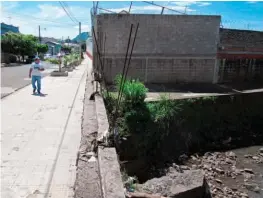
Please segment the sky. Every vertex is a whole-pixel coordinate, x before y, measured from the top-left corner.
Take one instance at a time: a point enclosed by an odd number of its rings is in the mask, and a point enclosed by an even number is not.
[[[40,25],[41,36],[58,38],[59,39],[73,38],[77,36],[79,31],[78,22],[81,22],[82,26],[82,32],[90,31],[91,25],[91,20],[90,11],[93,5],[93,1],[63,1],[61,7],[61,2],[57,1],[3,1],[1,4],[1,22],[18,26],[21,33],[26,34],[32,34],[38,36],[38,30]],[[198,15],[221,15],[222,24],[224,28],[245,29],[263,31],[263,1],[259,2],[255,1],[228,1],[224,2],[216,1],[156,1],[153,3],[164,6],[182,13]],[[133,1],[131,9],[131,13],[151,14],[160,14],[162,9],[159,7],[139,1]],[[100,1],[98,7],[117,12],[124,10],[129,11],[130,1]],[[173,11],[164,10],[164,14],[179,14]],[[64,7],[72,17],[69,17],[63,8]],[[101,10],[100,12],[106,12]]]

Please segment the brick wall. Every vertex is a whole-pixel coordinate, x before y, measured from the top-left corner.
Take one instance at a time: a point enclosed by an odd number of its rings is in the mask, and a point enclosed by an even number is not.
[[[129,72],[129,76],[139,78],[143,81],[149,83],[163,83],[186,82],[213,82],[214,74],[214,69],[216,65],[216,61],[217,45],[219,41],[219,34],[220,16],[168,15],[154,15],[132,14],[103,14],[96,16],[95,25],[96,34],[102,51],[104,33],[106,33],[105,54],[105,60],[104,73],[108,82],[112,82],[116,74],[122,73],[123,63],[128,41],[130,26],[132,22],[136,26],[139,21],[139,28],[133,53],[133,57]],[[98,66],[96,47],[93,46],[95,68]]]
[[[263,32],[261,31],[238,30],[230,29],[220,29],[220,45],[221,49],[219,49],[218,58],[220,59],[219,74],[219,82],[226,83],[224,82],[250,81],[254,80],[263,79]]]

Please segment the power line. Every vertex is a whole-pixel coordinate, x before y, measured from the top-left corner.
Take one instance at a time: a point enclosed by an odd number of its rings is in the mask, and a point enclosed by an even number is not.
[[[160,7],[164,9],[165,9],[175,12],[182,14],[186,14],[185,13],[172,9],[167,7],[156,4],[152,2],[144,1],[142,2],[149,4],[159,7]]]
[[[72,21],[72,22],[76,23],[76,21],[74,21],[74,20],[71,16],[67,11],[62,3],[62,2],[59,1],[60,4],[63,9],[68,16]]]
[[[79,22],[73,14],[70,9],[67,3],[62,1],[62,2],[67,9],[68,12],[74,20],[78,23]]]
[[[44,21],[60,24],[64,24],[68,26],[72,26],[74,24],[64,23],[58,22],[56,21],[48,20],[36,17],[31,16],[33,15],[29,15],[18,13],[10,12],[2,11],[5,12],[8,14],[11,14],[19,16],[23,16],[27,17],[31,19],[34,18],[32,19],[37,19],[39,21]],[[2,17],[4,17],[3,15]]]
[[[47,25],[51,27],[56,27],[67,28],[70,26],[68,25],[65,24],[65,26],[62,22],[61,25],[57,24],[41,24],[43,25]],[[16,20],[24,22],[24,20],[19,18],[18,16],[14,16],[12,17],[16,19]],[[35,19],[29,19],[30,21],[41,22],[39,20]],[[1,18],[7,18],[8,20],[8,17],[4,16]]]

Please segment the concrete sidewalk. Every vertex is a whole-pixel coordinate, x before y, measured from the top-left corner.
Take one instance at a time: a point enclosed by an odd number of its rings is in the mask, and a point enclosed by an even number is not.
[[[1,197],[6,198],[20,198],[47,197],[60,198],[73,197],[73,187],[75,180],[75,164],[81,136],[81,120],[83,108],[83,103],[88,67],[92,67],[89,63],[89,59],[85,59],[82,64],[67,77],[47,77],[43,79],[43,93],[48,94],[44,97],[30,95],[33,91],[30,85],[1,100],[2,106],[1,155]]]

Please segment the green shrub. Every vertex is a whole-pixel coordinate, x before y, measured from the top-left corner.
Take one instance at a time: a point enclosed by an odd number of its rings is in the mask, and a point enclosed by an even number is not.
[[[121,83],[121,77],[119,74],[117,77],[116,75],[115,82],[119,93],[121,91],[122,94],[123,98],[124,105],[131,105],[132,108],[135,104],[136,105],[143,103],[146,97],[146,94],[148,90],[144,85],[143,83],[142,83],[138,80],[125,80],[123,83],[123,87]],[[122,91],[121,89],[121,85],[122,87]]]
[[[117,121],[117,126],[119,131],[120,137],[129,137],[129,141],[126,141],[125,145],[121,145],[121,156],[134,156],[131,158],[148,157],[154,159],[161,156],[166,156],[171,159],[182,151],[189,152],[210,148],[215,148],[222,145],[222,141],[230,137],[234,140],[243,139],[244,144],[255,140],[255,137],[262,137],[263,123],[263,109],[262,93],[236,95],[232,96],[227,95],[176,100],[170,100],[167,95],[162,95],[159,101],[146,103],[144,100],[148,89],[139,81],[125,80],[123,90],[123,99],[119,107],[120,111]],[[116,108],[116,95],[111,94],[104,97],[106,102],[106,106],[109,116],[110,124],[112,125],[111,119]],[[121,76],[118,76],[114,79],[118,90],[120,90],[121,80]]]
[[[46,60],[46,61],[51,63],[54,64],[59,64],[59,59],[51,58],[47,59]]]

